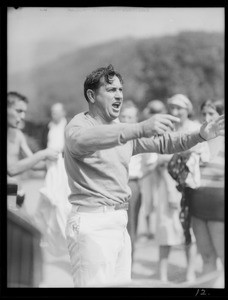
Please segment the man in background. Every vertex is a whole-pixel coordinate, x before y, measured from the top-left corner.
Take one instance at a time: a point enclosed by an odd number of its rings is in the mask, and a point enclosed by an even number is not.
[[[24,193],[21,187],[20,179],[20,175],[24,172],[30,169],[34,169],[38,170],[46,168],[46,160],[56,160],[58,156],[58,152],[48,148],[39,151],[35,153],[32,152],[27,143],[26,139],[24,135],[20,129],[21,123],[24,121],[27,109],[28,99],[24,96],[16,92],[9,92],[7,95],[7,179],[12,182],[12,178],[14,178],[18,185],[18,193],[19,197],[23,197]]]
[[[63,103],[59,102],[53,104],[50,109],[51,119],[45,127],[43,131],[42,137],[41,139],[42,147],[45,148],[47,147],[60,152],[63,152],[64,144],[64,130],[67,123],[66,115],[66,111]]]

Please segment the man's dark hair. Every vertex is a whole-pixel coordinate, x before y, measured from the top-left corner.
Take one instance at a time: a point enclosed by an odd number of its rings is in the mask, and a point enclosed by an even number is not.
[[[100,87],[101,83],[101,78],[105,78],[104,79],[106,83],[111,83],[114,76],[117,76],[122,84],[123,84],[123,80],[121,75],[117,72],[116,72],[111,64],[107,67],[102,67],[95,70],[90,74],[86,77],[86,79],[84,83],[84,95],[87,101],[89,102],[89,100],[86,92],[87,92],[88,89],[95,91]]]
[[[17,92],[8,92],[7,95],[7,106],[13,105],[16,101],[21,100],[19,101],[23,101],[28,104],[28,100],[27,97],[26,97],[21,94]]]

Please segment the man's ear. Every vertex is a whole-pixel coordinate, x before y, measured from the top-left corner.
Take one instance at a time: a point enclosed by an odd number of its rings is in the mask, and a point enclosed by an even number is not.
[[[86,93],[90,103],[95,103],[95,92],[93,90],[89,89],[86,91]]]

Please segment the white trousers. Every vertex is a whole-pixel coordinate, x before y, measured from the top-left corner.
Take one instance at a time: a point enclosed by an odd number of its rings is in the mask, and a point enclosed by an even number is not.
[[[128,220],[127,211],[125,210],[119,210],[99,212],[76,212],[74,205],[67,221],[66,232],[67,244],[71,262],[73,278],[75,287],[104,286],[115,286],[127,284],[131,281],[131,246],[130,237],[126,228]]]

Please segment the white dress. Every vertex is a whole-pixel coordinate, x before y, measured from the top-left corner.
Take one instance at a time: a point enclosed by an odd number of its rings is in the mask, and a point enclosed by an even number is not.
[[[157,187],[159,179],[156,169],[158,154],[156,153],[144,153],[142,157],[142,164],[143,176],[141,180],[142,205],[144,212],[144,216],[148,216],[153,212],[155,207],[156,207],[158,199]]]

